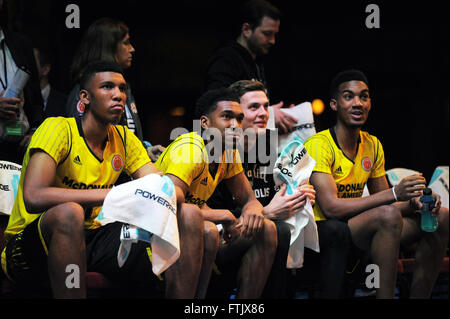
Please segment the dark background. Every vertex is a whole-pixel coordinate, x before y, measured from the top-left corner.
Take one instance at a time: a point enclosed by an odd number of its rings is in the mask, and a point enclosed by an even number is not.
[[[315,117],[317,132],[334,124],[334,114],[328,107],[328,89],[331,78],[341,70],[351,67],[363,70],[369,78],[372,100],[372,112],[364,129],[379,138],[383,144],[386,156],[386,168],[403,167],[422,171],[428,180],[437,165],[448,165],[449,153],[448,44],[449,1],[412,2],[408,1],[273,1],[283,14],[277,44],[266,58],[266,70],[272,102],[298,103],[319,98],[325,102],[326,109],[323,114]],[[136,50],[133,65],[127,74],[134,93],[143,124],[145,137],[154,144],[168,145],[170,131],[176,127],[192,128],[191,116],[194,103],[201,93],[204,70],[209,57],[218,46],[235,37],[234,26],[235,7],[241,1],[163,1],[92,1],[8,0],[8,23],[13,29],[25,33],[39,46],[48,47],[53,54],[52,82],[55,87],[67,93],[71,88],[68,72],[72,57],[83,33],[92,21],[107,16],[123,20],[130,28],[131,41]],[[381,29],[369,29],[365,26],[366,6],[373,2],[380,7]],[[81,28],[69,29],[65,27],[66,7],[71,2],[80,7]],[[177,107],[183,107],[186,113],[179,117],[172,111]]]

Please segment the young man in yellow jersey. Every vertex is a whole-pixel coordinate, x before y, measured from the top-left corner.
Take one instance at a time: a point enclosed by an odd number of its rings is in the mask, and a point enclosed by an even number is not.
[[[236,148],[244,115],[237,96],[232,90],[225,88],[207,91],[199,99],[196,106],[196,118],[200,119],[203,135],[193,132],[181,135],[167,147],[158,159],[155,165],[171,178],[177,190],[178,204],[182,207],[197,207],[201,212],[205,220],[206,232],[215,233],[217,238],[214,253],[209,256],[216,264],[221,272],[230,267],[237,272],[237,298],[258,298],[261,294],[272,265],[277,245],[277,236],[275,224],[264,217],[262,206],[256,198],[244,173]],[[225,183],[243,212],[238,219],[228,209],[211,209],[205,204],[220,182]],[[206,295],[212,268],[211,263],[205,263],[201,275],[198,298]],[[217,228],[214,224],[222,224],[224,242],[219,243],[219,236]]]
[[[136,179],[159,171],[151,162],[146,151],[135,135],[124,126],[115,125],[123,114],[126,97],[126,83],[120,68],[114,64],[103,62],[95,62],[86,67],[81,82],[80,97],[87,109],[82,118],[50,117],[35,132],[24,158],[18,193],[5,234],[7,245],[2,254],[2,268],[11,280],[28,289],[33,286],[50,288],[54,298],[86,298],[85,271],[98,271],[123,285],[143,285],[148,291],[155,280],[147,249],[149,245],[144,242],[135,243],[125,264],[120,268],[117,261],[117,256],[120,240],[121,223],[112,223],[101,227],[95,221],[104,199],[123,170]],[[178,261],[166,271],[166,297],[190,298],[194,296],[202,261],[203,241],[203,218],[195,211],[178,212],[178,220],[182,253]],[[79,286],[67,285],[68,268],[79,270]],[[189,246],[188,255],[183,250],[184,244]],[[178,280],[181,273],[183,280]]]
[[[259,81],[241,80],[233,83],[230,87],[238,94],[244,115],[242,127],[246,134],[243,145],[243,149],[240,153],[243,164],[244,173],[247,177],[258,200],[264,207],[264,216],[275,222],[277,229],[278,245],[273,267],[263,294],[267,298],[288,298],[288,286],[296,287],[288,279],[286,264],[291,238],[291,232],[286,220],[303,209],[306,203],[307,196],[313,206],[315,199],[315,191],[311,185],[305,184],[298,186],[298,192],[291,195],[286,194],[286,184],[277,192],[273,175],[273,167],[277,158],[277,148],[271,137],[275,132],[267,129],[269,100],[265,91],[264,85]],[[305,249],[305,261],[304,268],[310,269],[319,268],[319,281],[316,298],[336,298],[340,296],[345,271],[346,255],[350,246],[350,234],[347,224],[336,220],[328,220],[317,223],[320,245],[320,255],[309,249]],[[211,207],[219,207],[228,209],[239,214],[231,195],[223,185],[219,185],[207,203]],[[301,276],[297,276],[290,278],[296,280]],[[259,141],[265,139],[265,144]],[[331,258],[335,263],[330,263]]]
[[[420,174],[407,177],[394,187],[390,189],[385,175],[383,146],[376,137],[361,130],[367,119],[371,108],[371,101],[368,82],[364,74],[356,70],[349,70],[339,73],[332,82],[330,107],[337,115],[336,125],[309,138],[305,144],[308,152],[317,162],[310,180],[316,190],[316,204],[314,208],[316,220],[332,218],[348,221],[353,243],[360,250],[370,250],[372,260],[379,268],[380,277],[377,298],[394,298],[400,243],[406,245],[417,242],[416,264],[410,292],[410,297],[429,298],[436,281],[448,241],[448,209],[441,207],[440,197],[436,193],[437,201],[433,213],[438,215],[439,227],[435,233],[424,233],[420,227],[420,210],[422,206],[419,199],[426,182],[425,178]],[[363,189],[366,182],[371,196],[362,197]]]

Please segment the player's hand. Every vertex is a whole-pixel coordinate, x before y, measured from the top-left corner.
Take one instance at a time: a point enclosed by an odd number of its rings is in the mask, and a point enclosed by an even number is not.
[[[394,190],[397,197],[398,201],[407,201],[413,198],[421,196],[422,192],[426,185],[426,181],[421,172],[418,174],[408,176],[402,179],[398,185],[394,186]]]
[[[227,243],[233,242],[234,240],[240,236],[240,227],[238,227],[238,221],[234,215],[230,212],[229,212],[227,220],[222,222],[223,230],[223,240]]]
[[[314,205],[315,203],[316,192],[314,188],[311,184],[303,184],[298,187],[299,191],[303,193],[309,198],[311,205]]]
[[[421,212],[421,211],[423,204],[420,200],[420,197],[415,197],[410,200],[410,206],[412,210],[417,212]],[[432,192],[432,196],[434,196],[436,200],[435,203],[434,207],[432,210],[432,215],[434,216],[438,216],[441,205],[441,196],[438,194],[434,192]]]
[[[246,210],[246,211],[242,213],[238,220],[236,227],[240,228],[241,232],[241,236],[248,239],[252,239],[262,228],[264,223],[264,217],[262,213],[263,212]]]
[[[152,162],[156,162],[159,157],[165,149],[166,148],[161,145],[153,145],[147,148],[147,153],[152,161]]]
[[[282,111],[281,108],[283,107],[284,101],[283,103],[282,101],[277,104],[271,105],[273,108],[274,114],[275,126],[279,129],[281,134],[287,133],[292,131],[293,126],[297,123],[296,119],[290,115]],[[288,107],[290,108],[294,106],[294,104],[292,104]]]
[[[286,195],[286,184],[282,184],[281,188],[275,195],[270,202],[264,209],[265,215],[268,218],[272,220],[284,220],[289,218],[302,209],[306,203],[306,199],[307,195],[303,192],[297,192],[291,195]]]

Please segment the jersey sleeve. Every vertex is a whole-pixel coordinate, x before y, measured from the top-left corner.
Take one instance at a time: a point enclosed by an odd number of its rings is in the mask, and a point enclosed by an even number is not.
[[[372,136],[372,137],[374,144],[374,164],[369,178],[375,178],[380,177],[385,175],[385,159],[383,147],[380,141],[374,136]]]
[[[308,153],[316,162],[315,166],[313,171],[317,172],[321,172],[325,173],[332,174],[332,167],[334,159],[334,152],[332,147],[330,143],[326,137],[321,135],[316,134],[312,136],[305,141],[305,147]]]
[[[198,177],[206,169],[208,169],[205,151],[202,144],[197,140],[190,138],[179,138],[170,144],[160,156],[155,164],[156,166],[166,174],[171,174],[179,178],[189,186],[191,185],[192,181]]]
[[[126,159],[125,163],[124,168],[127,174],[131,175],[144,165],[151,162],[147,152],[142,143],[133,132],[132,132],[125,126],[123,126],[125,138],[126,155]]]
[[[71,146],[71,130],[66,118],[60,117],[49,117],[40,125],[33,135],[29,145],[29,151],[39,149],[45,152],[53,158],[57,164],[61,163],[69,154]]]

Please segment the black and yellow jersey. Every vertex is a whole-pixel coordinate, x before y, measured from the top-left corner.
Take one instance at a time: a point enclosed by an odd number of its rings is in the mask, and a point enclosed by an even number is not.
[[[185,202],[195,204],[201,208],[213,193],[220,181],[230,178],[243,171],[242,165],[239,157],[239,153],[235,150],[226,150],[223,154],[214,178],[209,171],[209,158],[206,150],[204,141],[200,135],[194,132],[181,135],[167,147],[154,164],[166,174],[171,174],[178,177],[187,184],[189,188],[185,198]]]
[[[377,178],[385,175],[385,161],[383,147],[379,140],[375,137],[364,131],[360,131],[359,142],[356,157],[352,160],[346,157],[340,148],[333,128],[319,132],[306,140],[305,144],[308,154],[317,162],[312,172],[320,172],[330,174],[336,183],[338,194],[338,198],[352,198],[361,197],[363,193],[364,187],[369,178]],[[322,220],[326,219],[317,203],[314,206],[315,220]]]
[[[42,150],[53,158],[57,165],[54,187],[78,189],[98,189],[111,188],[123,170],[131,175],[150,160],[142,144],[138,139],[126,126],[116,125],[109,125],[106,144],[103,153],[103,159],[99,159],[90,149],[84,137],[80,118],[49,117],[43,122],[33,135],[24,157],[18,191],[5,234],[6,239],[23,230],[27,225],[40,216],[40,214],[31,214],[26,211],[23,196],[23,188],[24,178],[30,158],[30,152],[37,149]],[[93,207],[85,223],[85,228],[95,228],[101,225],[94,221],[102,206]]]

